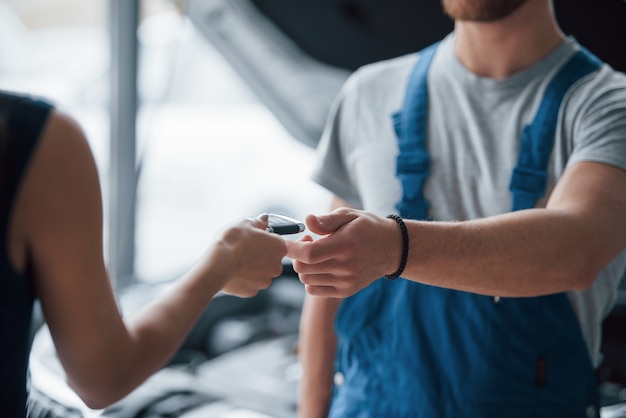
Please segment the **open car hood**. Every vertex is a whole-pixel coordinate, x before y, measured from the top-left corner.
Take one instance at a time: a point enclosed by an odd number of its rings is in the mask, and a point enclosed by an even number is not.
[[[207,41],[214,45],[295,139],[312,147],[318,143],[332,101],[351,72],[364,64],[416,51],[443,37],[453,29],[453,23],[442,11],[440,0],[176,0],[177,5],[190,19]],[[626,58],[621,43],[626,37],[626,2],[622,0],[554,0],[556,15],[565,33],[576,37],[579,41],[602,59],[621,71],[626,71]]]

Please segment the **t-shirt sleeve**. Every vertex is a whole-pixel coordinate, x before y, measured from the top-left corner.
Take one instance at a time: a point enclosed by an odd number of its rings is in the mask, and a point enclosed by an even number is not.
[[[340,91],[331,107],[321,139],[317,149],[317,164],[312,175],[313,180],[340,198],[356,208],[362,208],[362,203],[357,191],[358,190],[347,166],[346,150],[342,144],[342,137],[348,134],[349,127],[347,121],[350,117],[346,114],[352,110],[346,103],[354,84],[350,78]]]
[[[397,143],[391,114],[401,108],[405,92],[406,82],[416,60],[416,54],[409,54],[397,58],[366,65],[356,70],[348,79],[333,102],[318,148],[317,163],[313,176],[313,180],[355,208],[364,209],[376,213],[390,213],[401,192],[399,183],[395,179],[395,168],[397,149]]]
[[[574,148],[567,164],[568,167],[583,161],[590,161],[608,164],[626,170],[626,74],[610,72],[605,67],[597,79],[577,95],[579,100],[584,100],[576,119],[573,123],[573,136]]]

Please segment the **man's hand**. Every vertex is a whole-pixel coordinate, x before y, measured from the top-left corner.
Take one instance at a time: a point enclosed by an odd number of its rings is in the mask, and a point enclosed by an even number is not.
[[[366,287],[375,280],[387,274],[393,273],[398,267],[402,246],[400,231],[395,221],[373,215],[364,211],[346,208],[340,208],[324,216],[309,215],[305,220],[310,231],[322,237],[315,242],[311,236],[305,236],[299,241],[287,241],[287,256],[293,259],[293,265],[308,293],[312,295],[330,297],[347,297]]]

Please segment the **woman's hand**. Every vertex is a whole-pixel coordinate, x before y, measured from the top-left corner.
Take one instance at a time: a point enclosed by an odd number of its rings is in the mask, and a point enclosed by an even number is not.
[[[266,232],[268,215],[262,215],[256,218],[243,220],[223,231],[219,240],[216,245],[214,254],[208,256],[218,263],[225,263],[227,270],[222,272],[228,277],[222,291],[241,297],[250,297],[256,295],[259,290],[268,288],[272,284],[272,279],[279,276],[282,272],[282,260],[287,252],[286,240],[278,235]]]

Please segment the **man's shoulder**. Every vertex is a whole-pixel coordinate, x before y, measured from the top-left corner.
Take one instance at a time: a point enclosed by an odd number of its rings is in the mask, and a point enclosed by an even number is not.
[[[597,82],[603,84],[607,84],[615,88],[622,89],[626,89],[626,73],[616,70],[606,63],[600,70],[596,79]]]
[[[420,50],[395,57],[367,64],[356,70],[350,77],[350,83],[363,86],[378,85],[383,85],[387,88],[389,83],[405,87],[412,70],[419,59],[421,52],[429,47],[428,45]],[[453,45],[453,34],[451,34],[435,44],[441,45],[448,49]]]
[[[350,77],[349,83],[355,86],[367,86],[371,87],[379,85],[385,85],[405,82],[418,57],[418,53],[411,53],[400,56],[364,65],[356,70]]]
[[[619,109],[623,112],[626,112],[626,74],[622,72],[615,70],[605,63],[599,70],[584,78],[579,81],[572,90],[569,100],[570,103],[587,108],[596,109],[602,112],[609,106],[614,110]]]

